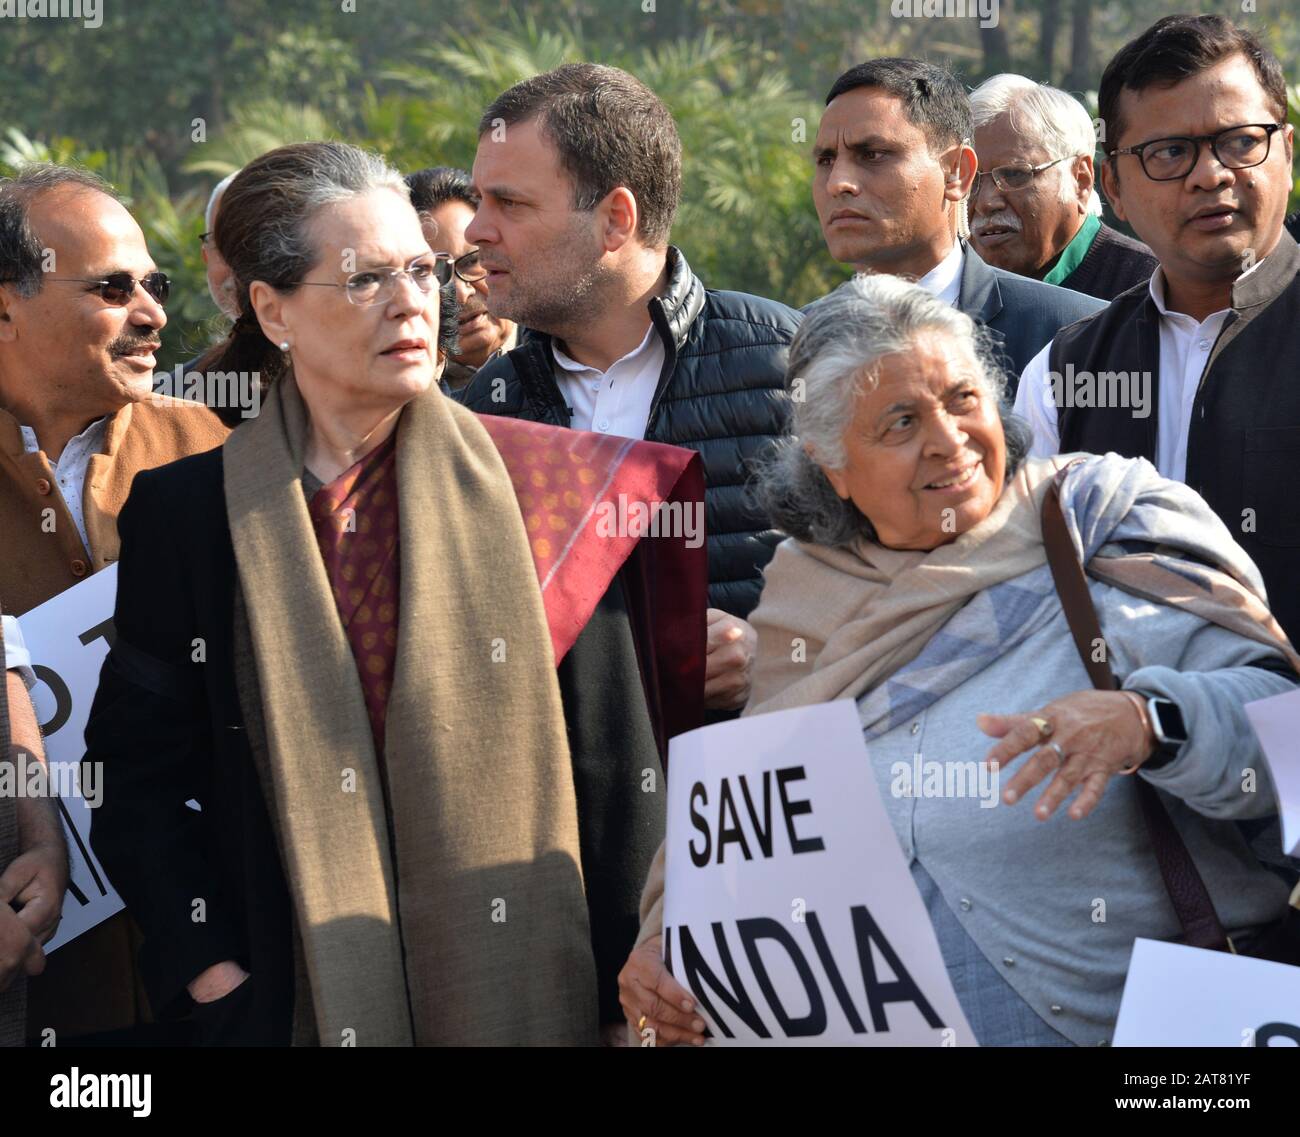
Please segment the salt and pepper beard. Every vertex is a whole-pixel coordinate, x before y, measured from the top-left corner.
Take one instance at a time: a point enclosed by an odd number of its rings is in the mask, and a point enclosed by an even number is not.
[[[552,264],[552,269],[558,269],[550,279],[533,282],[520,289],[521,278],[512,273],[514,287],[505,307],[494,306],[489,284],[488,311],[496,318],[509,320],[520,326],[543,332],[561,340],[580,333],[589,323],[593,312],[598,312],[618,281],[617,273],[601,262],[599,252],[594,251],[587,263],[575,266],[576,253],[563,266]],[[577,214],[573,220],[563,246],[573,249],[583,249],[589,242],[589,220],[585,214]]]

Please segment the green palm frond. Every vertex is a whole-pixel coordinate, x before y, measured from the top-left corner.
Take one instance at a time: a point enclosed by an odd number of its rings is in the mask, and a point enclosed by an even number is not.
[[[10,172],[15,172],[25,166],[37,162],[51,162],[62,165],[78,165],[94,170],[99,170],[105,159],[105,152],[81,146],[75,139],[60,137],[44,140],[30,137],[18,128],[11,126],[5,130],[0,145],[0,166]]]
[[[324,140],[338,137],[341,131],[320,111],[310,106],[260,101],[237,108],[230,121],[218,137],[197,147],[197,156],[185,164],[186,171],[211,173],[221,177],[233,172],[266,151],[294,142]]]

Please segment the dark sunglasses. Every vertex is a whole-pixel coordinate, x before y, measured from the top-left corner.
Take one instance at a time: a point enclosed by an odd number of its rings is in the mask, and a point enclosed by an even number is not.
[[[137,283],[160,305],[165,304],[170,294],[171,280],[166,274],[156,270],[137,281],[129,272],[113,272],[102,278],[47,278],[54,281],[86,283],[97,286],[100,297],[108,304],[116,306],[126,306],[134,294]]]

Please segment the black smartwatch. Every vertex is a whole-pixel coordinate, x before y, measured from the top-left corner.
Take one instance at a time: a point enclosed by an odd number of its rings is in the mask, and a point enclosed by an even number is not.
[[[1155,750],[1142,766],[1148,769],[1158,769],[1168,764],[1177,754],[1180,748],[1188,741],[1186,729],[1180,709],[1173,701],[1156,696],[1146,698],[1146,704],[1156,741]]]

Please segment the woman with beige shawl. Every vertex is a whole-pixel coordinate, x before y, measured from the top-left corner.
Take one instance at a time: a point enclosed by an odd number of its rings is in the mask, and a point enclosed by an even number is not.
[[[876,784],[928,911],[963,1011],[982,1045],[1105,1045],[1111,1037],[1134,938],[1176,939],[1182,931],[1147,836],[1137,790],[1141,778],[1156,788],[1234,941],[1245,950],[1283,912],[1289,883],[1261,866],[1247,839],[1277,819],[1267,768],[1243,709],[1244,703],[1291,689],[1297,658],[1267,609],[1259,573],[1223,525],[1192,490],[1159,477],[1149,464],[1112,455],[1026,460],[1028,429],[1005,412],[1001,385],[968,317],[896,277],[857,277],[811,307],[792,348],[788,372],[804,384],[792,441],[760,481],[775,524],[790,533],[770,564],[757,610],[758,652],[749,715],[837,699],[856,701]],[[659,1043],[702,1043],[705,1029],[694,1000],[661,964],[663,848],[642,898],[642,934],[619,980],[623,1006],[632,1030]],[[1055,484],[1069,536],[1086,567],[1105,652],[1122,690],[1092,689],[1047,565],[1040,519],[1044,495]],[[982,761],[1004,776],[991,801],[945,794],[944,765]],[[918,782],[913,772],[933,766],[941,777]],[[1019,803],[1039,784],[1046,786],[1032,805]]]
[[[678,478],[700,490],[697,460],[688,452],[531,424],[485,425],[438,390],[439,361],[455,345],[448,268],[430,250],[401,176],[375,156],[338,142],[283,146],[249,163],[226,189],[214,237],[235,278],[240,317],[206,368],[269,381],[260,415],[235,431],[222,448],[138,477],[123,513],[115,635],[87,726],[88,761],[104,762],[104,800],[92,830],[92,845],[146,936],[140,962],[157,1015],[192,1015],[200,1042],[218,1044],[589,1044],[598,1041],[601,958],[616,939],[608,989],[635,933],[635,896],[662,829],[662,818],[610,808],[617,795],[659,808],[618,761],[659,761],[636,665],[610,659],[590,694],[620,705],[641,749],[601,755],[604,795],[580,804],[581,780],[557,671],[637,540],[609,538],[581,548],[594,486],[618,491],[629,469],[662,498]],[[695,595],[657,622],[678,625],[688,665],[673,669],[702,702],[705,556],[698,552]],[[594,874],[585,830],[597,832],[607,856]],[[660,689],[679,715],[691,702],[669,683]]]

